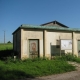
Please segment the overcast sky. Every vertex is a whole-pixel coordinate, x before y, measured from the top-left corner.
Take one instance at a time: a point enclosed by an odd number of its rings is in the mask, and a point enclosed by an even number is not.
[[[80,0],[0,0],[0,43],[4,42],[4,38],[3,36],[4,32],[5,29],[6,33],[6,42],[8,41],[12,41],[12,35],[13,31],[15,31],[21,24],[25,24],[38,25],[48,22],[56,20],[72,28],[80,28]]]

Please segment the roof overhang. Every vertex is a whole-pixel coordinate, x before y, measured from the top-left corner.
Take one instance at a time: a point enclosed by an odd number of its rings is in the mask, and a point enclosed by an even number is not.
[[[13,34],[20,29],[34,29],[47,30],[52,30],[61,31],[65,31],[76,32],[80,32],[80,29],[74,28],[67,28],[59,27],[61,28],[54,26],[41,26],[29,25],[23,24],[15,30],[12,34]]]

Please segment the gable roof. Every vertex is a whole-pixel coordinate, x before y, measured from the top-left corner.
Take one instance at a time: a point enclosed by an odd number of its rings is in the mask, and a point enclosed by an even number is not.
[[[48,22],[40,25],[41,26],[46,26],[46,25],[51,23],[60,25],[61,26],[66,28],[70,28],[69,27],[55,20],[55,21]]]
[[[63,31],[67,31],[74,32],[72,31],[76,32],[80,32],[80,29],[74,28],[67,28],[59,27],[61,28],[54,26],[55,27],[51,26],[47,26],[49,27],[43,26],[30,25],[22,24],[23,25],[19,25],[21,26],[17,28],[12,34],[13,34],[20,29],[34,29],[47,30],[52,30]]]

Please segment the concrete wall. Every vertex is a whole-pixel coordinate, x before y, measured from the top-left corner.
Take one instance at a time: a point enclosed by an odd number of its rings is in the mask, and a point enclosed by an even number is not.
[[[74,53],[74,54],[78,56],[78,45],[77,41],[80,40],[80,33],[76,32],[74,36],[74,46],[75,44],[74,48],[75,46]]]
[[[21,56],[22,60],[24,58],[29,58],[29,40],[32,39],[38,39],[39,41],[39,51],[40,57],[43,57],[43,31],[41,30],[30,30],[24,29],[26,30],[22,30],[21,34],[22,32],[21,37],[22,35],[21,39],[21,43],[22,41],[21,46],[21,54],[22,52]]]
[[[45,53],[46,57],[50,57],[54,55],[54,54],[61,55],[59,54],[60,52],[60,48],[57,48],[56,45],[56,43],[57,45],[56,40],[65,39],[72,39],[73,43],[73,47],[71,48],[74,50],[65,50],[61,50],[61,53],[72,53],[72,51],[73,51],[73,54],[77,56],[78,56],[78,49],[77,51],[78,46],[77,41],[80,40],[80,33],[76,32],[74,32],[74,34],[71,32],[61,32],[55,31],[57,32],[54,31],[50,31],[50,30],[46,32],[46,55]]]
[[[18,57],[20,57],[21,49],[21,30],[18,30],[15,34],[14,32],[13,39],[13,46],[14,52],[15,50],[18,54]]]
[[[46,35],[47,37],[46,36],[46,41],[47,45],[46,43],[46,48],[47,52],[46,50],[46,56],[50,56],[51,58],[51,55],[57,54],[58,56],[60,52],[60,48],[57,48],[56,45],[57,44],[56,41],[59,40],[60,42],[60,39],[72,39],[72,33],[70,32],[57,32],[51,31],[47,31]],[[72,53],[72,50],[64,50],[66,51],[62,50],[61,53],[65,53],[70,52]]]
[[[13,48],[15,52],[16,50],[16,33],[14,33],[13,38]]]
[[[53,56],[55,54],[61,55],[59,54],[60,52],[60,47],[55,46],[57,45],[57,40],[61,41],[59,40],[64,39],[72,39],[73,41],[73,49],[74,55],[75,55],[79,56],[78,55],[77,47],[78,49],[77,44],[77,40],[80,40],[80,33],[76,32],[70,32],[64,31],[60,31],[46,30],[42,31],[44,30],[32,29],[20,29],[22,30],[18,30],[18,31],[14,33],[13,38],[14,46],[14,50],[18,52],[19,53],[19,57],[22,59],[27,58],[29,58],[29,40],[31,39],[35,39],[39,40],[39,51],[40,57],[43,57],[43,54],[45,54],[45,57],[50,57],[50,59],[52,55]],[[61,53],[72,53],[72,50],[61,50]]]

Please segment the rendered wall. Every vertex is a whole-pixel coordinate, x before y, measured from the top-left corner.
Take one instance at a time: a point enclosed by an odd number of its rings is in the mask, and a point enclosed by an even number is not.
[[[13,48],[15,52],[16,50],[16,33],[14,33],[13,38]]]
[[[20,57],[21,49],[21,31],[19,29],[17,32],[13,34],[13,47],[14,51],[16,51],[18,55],[18,57]]]
[[[46,36],[46,41],[47,45],[46,43],[46,48],[47,52],[46,50],[46,56],[50,56],[50,57],[54,55],[54,54],[57,55],[55,54],[59,55],[60,51],[60,48],[57,48],[56,45],[57,45],[56,41],[62,39],[72,39],[72,33],[68,32],[59,32],[47,31]],[[61,50],[61,53],[65,53],[69,52],[72,53],[72,50]]]
[[[80,33],[76,32],[75,34],[74,45],[75,45],[74,48],[75,48],[74,51],[75,53],[74,54],[78,56],[78,48],[77,50],[78,46],[78,40],[80,40]]]
[[[21,30],[18,30],[17,33],[17,51],[19,55],[19,57],[21,57],[21,53],[20,55],[21,51]]]
[[[38,39],[39,41],[39,51],[40,57],[43,57],[43,31],[39,30],[30,30],[32,29],[29,30],[25,29],[24,31],[23,29],[21,36],[22,36],[21,39],[21,43],[22,41],[21,46],[22,44],[21,48],[22,52],[21,50],[21,58],[29,58],[29,40],[32,39]]]
[[[77,40],[80,40],[80,33],[76,32],[75,31],[73,35],[73,32],[69,32],[61,31],[63,32],[59,31],[47,30],[42,31],[44,30],[39,30],[35,29],[37,30],[33,29],[20,29],[22,30],[18,30],[18,31],[14,33],[13,38],[14,47],[13,45],[15,52],[16,50],[19,54],[19,56],[21,59],[25,58],[29,58],[29,40],[32,39],[38,39],[39,41],[39,51],[40,57],[43,57],[44,52],[45,53],[45,57],[47,57],[51,58],[51,56],[53,56],[55,54],[59,54],[60,52],[60,48],[58,48],[56,47],[57,43],[56,42],[57,40],[66,39],[72,39],[73,41],[74,46],[73,47],[74,51],[73,49],[74,55],[77,55],[78,57],[78,53],[77,48],[78,48],[77,44]],[[61,53],[72,53],[72,50],[61,50]],[[46,41],[43,41],[44,40]]]
[[[60,53],[60,48],[56,48],[56,40],[64,39],[68,40],[66,39],[72,39],[73,43],[72,46],[74,47],[72,49],[74,50],[62,50],[61,49],[61,53],[72,53],[72,51],[73,51],[73,54],[77,56],[78,56],[78,48],[77,50],[78,46],[77,41],[80,40],[80,33],[76,32],[74,32],[74,34],[71,32],[59,32],[55,31],[57,32],[51,31],[47,31],[46,34],[46,44],[47,42],[46,47],[46,56],[49,57],[53,56],[53,54],[57,54]]]

